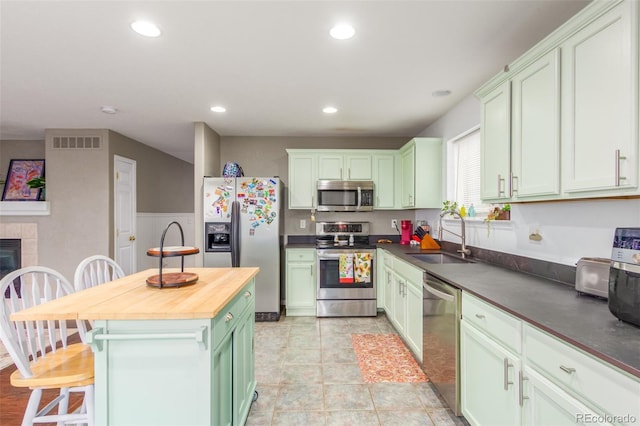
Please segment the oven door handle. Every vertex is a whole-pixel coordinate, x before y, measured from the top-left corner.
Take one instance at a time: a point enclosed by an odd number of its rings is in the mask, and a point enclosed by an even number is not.
[[[423,289],[434,296],[449,302],[453,302],[455,301],[455,297],[454,296],[444,292],[437,290],[429,285],[429,281],[427,281],[423,283]]]
[[[374,252],[372,252],[365,250],[360,251],[356,249],[354,249],[354,250],[346,252],[337,253],[331,254],[324,253],[322,254],[318,253],[317,255],[317,259],[320,260],[337,260],[339,259],[341,255],[347,255],[353,257],[355,257],[356,253],[370,253],[372,261],[374,258]]]

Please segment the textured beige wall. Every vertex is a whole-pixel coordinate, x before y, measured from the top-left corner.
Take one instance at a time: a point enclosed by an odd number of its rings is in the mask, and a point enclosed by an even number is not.
[[[203,122],[196,122],[194,125],[194,170],[193,175],[194,213],[195,221],[194,225],[195,243],[200,249],[200,253],[195,256],[195,266],[203,266],[203,256],[204,246],[203,242],[204,226],[202,192],[203,176],[220,176],[221,172],[220,159],[220,152],[221,140],[220,136]]]
[[[186,213],[194,211],[194,197],[192,189],[194,165],[184,161],[113,131],[109,131],[109,177],[113,182],[113,156],[117,155],[131,159],[136,161],[137,201],[137,212],[156,213]],[[110,196],[113,203],[113,196],[111,192]]]
[[[51,215],[40,219],[38,229],[39,253],[39,264],[55,268],[72,281],[75,269],[81,260],[88,256],[96,254],[109,255],[109,242],[110,238],[109,217],[110,212],[109,195],[110,186],[108,170],[108,135],[106,130],[66,130],[52,129],[46,131],[46,160],[47,198],[51,204]],[[102,137],[104,143],[101,149],[93,150],[57,150],[52,148],[51,138],[56,135],[96,135]]]
[[[288,161],[286,148],[327,149],[398,149],[411,138],[375,138],[353,137],[229,137],[222,137],[220,164],[224,165],[227,161],[234,161],[240,164],[243,168],[245,176],[279,176],[288,186]]]
[[[411,138],[376,138],[354,137],[332,137],[328,138],[314,137],[226,137],[222,136],[220,164],[222,165],[228,161],[235,161],[241,165],[246,176],[279,176],[285,185],[284,198],[284,233],[290,235],[311,235],[315,233],[315,226],[311,219],[311,212],[306,210],[290,210],[286,208],[288,201],[287,193],[288,189],[288,163],[286,148],[329,149],[397,149],[404,145]],[[368,221],[371,225],[370,233],[375,234],[398,234],[390,226],[390,218],[399,220],[406,219],[414,220],[414,210],[406,211],[377,211],[369,213],[317,213],[315,218],[319,221]],[[300,220],[305,220],[305,227],[300,226]]]

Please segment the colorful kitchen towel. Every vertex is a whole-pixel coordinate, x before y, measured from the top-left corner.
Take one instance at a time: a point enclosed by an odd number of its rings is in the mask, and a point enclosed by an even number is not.
[[[371,253],[356,253],[355,256],[354,274],[355,282],[360,283],[371,283]]]
[[[345,284],[352,284],[354,281],[354,271],[353,256],[350,254],[341,254],[339,258],[339,282]]]

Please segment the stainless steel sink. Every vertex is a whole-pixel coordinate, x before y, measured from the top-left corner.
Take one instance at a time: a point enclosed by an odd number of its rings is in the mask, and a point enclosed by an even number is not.
[[[426,254],[422,253],[418,254],[410,253],[406,254],[410,256],[425,263],[434,264],[462,263],[473,263],[473,261],[458,256],[441,253]]]

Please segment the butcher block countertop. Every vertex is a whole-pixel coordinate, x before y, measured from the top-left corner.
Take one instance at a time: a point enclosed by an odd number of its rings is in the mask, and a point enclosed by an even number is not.
[[[11,319],[16,321],[49,319],[58,320],[73,320],[77,319],[100,320],[195,319],[214,318],[241,290],[260,270],[256,267],[244,268],[185,268],[185,272],[193,272],[198,274],[199,278],[195,284],[182,287],[156,288],[145,285],[147,277],[158,274],[158,269],[151,269],[140,272],[27,309],[12,314]],[[162,273],[179,272],[179,269],[166,268]]]

